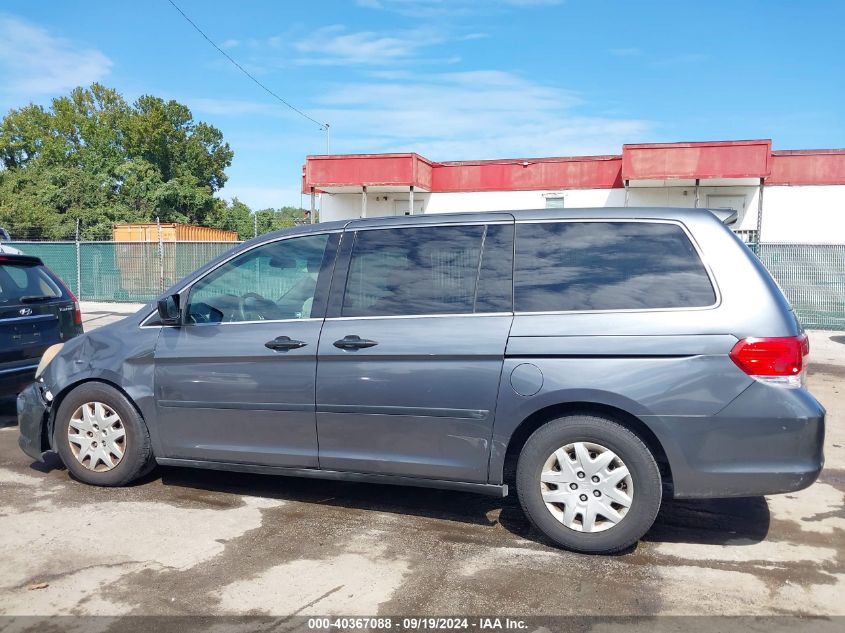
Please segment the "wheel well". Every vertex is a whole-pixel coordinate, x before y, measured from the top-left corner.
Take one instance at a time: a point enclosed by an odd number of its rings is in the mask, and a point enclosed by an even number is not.
[[[506,483],[514,483],[518,457],[523,446],[530,436],[539,428],[550,421],[565,416],[581,414],[585,415],[598,415],[612,419],[630,430],[644,442],[654,457],[658,465],[663,483],[665,495],[671,496],[673,487],[672,473],[666,454],[659,440],[647,425],[638,418],[628,412],[613,406],[595,403],[573,402],[549,406],[534,413],[521,422],[512,435],[508,444],[504,464],[504,478]]]
[[[121,386],[113,382],[99,378],[89,378],[71,384],[67,386],[55,396],[51,406],[49,419],[45,431],[50,449],[55,449],[53,441],[53,435],[55,424],[55,419],[59,408],[62,402],[69,393],[78,387],[90,383],[98,383],[106,385],[113,388],[121,393],[129,402],[138,414],[143,424],[147,425],[144,417],[134,400]]]

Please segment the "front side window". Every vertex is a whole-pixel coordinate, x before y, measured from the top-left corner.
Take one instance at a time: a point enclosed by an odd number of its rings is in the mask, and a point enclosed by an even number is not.
[[[715,292],[700,257],[682,228],[676,224],[639,222],[552,222],[518,224],[516,233],[515,310],[522,312],[656,309],[712,306],[716,300]]]
[[[486,228],[482,225],[446,227],[420,227],[358,231],[355,238],[343,301],[342,317],[421,315],[428,314],[466,314],[475,312],[477,283],[481,261],[482,239]]]
[[[243,253],[210,273],[192,286],[188,303],[187,318],[189,323],[210,323],[311,318],[319,273],[329,235],[321,234],[287,239],[267,244]]]

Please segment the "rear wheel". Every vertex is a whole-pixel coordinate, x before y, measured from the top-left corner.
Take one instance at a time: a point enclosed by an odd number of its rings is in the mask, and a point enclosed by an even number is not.
[[[556,419],[541,427],[531,435],[520,453],[517,470],[517,490],[521,505],[529,519],[542,533],[565,548],[586,553],[610,553],[626,548],[638,541],[652,525],[660,508],[662,487],[658,466],[646,445],[631,431],[613,420],[599,416],[575,415]]]
[[[147,473],[154,465],[148,431],[141,417],[131,403],[120,391],[106,384],[93,382],[83,384],[71,391],[62,401],[56,416],[54,444],[65,465],[74,477],[86,483],[101,486],[122,486]]]

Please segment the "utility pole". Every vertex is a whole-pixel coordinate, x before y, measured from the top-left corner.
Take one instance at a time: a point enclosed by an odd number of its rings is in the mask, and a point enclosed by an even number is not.
[[[254,237],[257,237],[258,233],[258,210],[253,211],[254,219]]]

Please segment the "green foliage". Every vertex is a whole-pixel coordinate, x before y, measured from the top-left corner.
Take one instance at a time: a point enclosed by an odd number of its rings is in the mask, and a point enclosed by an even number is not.
[[[261,235],[268,232],[291,227],[306,221],[305,209],[293,207],[284,207],[277,209],[270,208],[259,210],[253,213],[249,207],[235,197],[229,206],[221,202],[216,210],[209,215],[207,222],[208,226],[236,231],[242,240],[249,239],[256,234]]]
[[[207,225],[212,227],[236,231],[240,239],[247,239],[253,236],[253,219],[251,209],[245,204],[234,198],[229,206],[220,200],[207,219]]]
[[[245,221],[250,210],[237,201],[230,206],[213,196],[226,182],[225,170],[231,163],[234,154],[217,128],[195,120],[186,105],[152,96],[143,96],[130,106],[117,91],[95,84],[87,88],[75,88],[69,95],[54,99],[49,109],[32,104],[9,112],[0,122],[0,223],[14,235],[55,239],[73,236],[77,219],[81,220],[83,239],[110,238],[112,222],[147,222],[159,217],[162,222],[181,222],[231,227],[243,235],[252,235],[251,221]]]
[[[264,233],[294,226],[298,223],[305,221],[305,210],[293,207],[283,207],[279,209],[265,209],[256,211],[258,222],[258,234]]]

